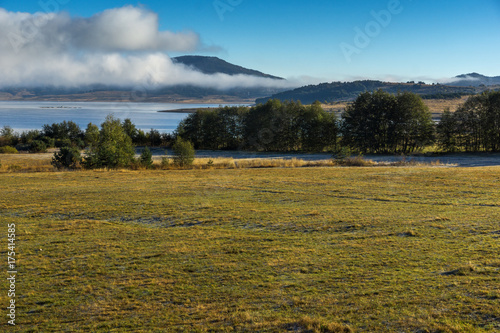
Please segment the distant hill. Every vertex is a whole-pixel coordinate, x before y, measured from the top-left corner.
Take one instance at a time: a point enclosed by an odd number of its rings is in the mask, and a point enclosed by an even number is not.
[[[133,91],[129,88],[98,85],[64,88],[52,86],[31,88],[17,87],[4,88],[0,90],[0,100],[26,100],[65,101],[125,101],[131,98],[135,101],[148,102],[223,103],[235,103],[239,102],[252,103],[257,98],[274,94],[286,90],[282,88],[256,87],[252,88],[235,87],[231,89],[223,90],[186,85],[181,85],[166,87],[160,87],[146,91]],[[240,74],[279,80],[285,79],[232,64],[216,57],[194,56],[183,56],[172,59],[176,63],[180,63],[206,74],[212,74],[221,73],[231,75]]]
[[[258,98],[255,103],[264,103],[270,99],[278,99],[282,101],[289,100],[301,101],[304,104],[310,104],[316,101],[325,102],[352,101],[362,92],[371,91],[381,89],[390,93],[407,92],[412,92],[420,95],[424,98],[433,99],[448,99],[477,93],[485,89],[473,87],[461,87],[436,84],[430,85],[421,83],[417,84],[413,83],[392,83],[370,80],[363,81],[322,83],[318,85],[311,85],[284,92],[278,93],[266,98]]]
[[[6,88],[0,90],[0,100],[37,101],[57,101],[128,102],[182,103],[253,103],[255,99],[264,96],[268,96],[284,90],[280,88],[235,88],[228,90],[222,91],[212,88],[206,88],[187,85],[177,85],[179,86],[159,88],[152,90],[136,90],[117,87],[99,86],[91,86],[75,88],[44,87],[42,88]]]
[[[485,76],[481,74],[475,73],[470,73],[468,74],[464,74],[456,76],[454,81],[447,83],[447,85],[453,86],[457,86],[468,87],[466,86],[478,87],[482,85],[487,86],[500,85],[500,76],[492,77]]]
[[[260,72],[260,71],[250,69],[229,63],[223,60],[216,57],[200,56],[182,56],[171,59],[176,63],[180,63],[192,67],[197,70],[203,73],[207,74],[224,73],[222,74],[235,75],[242,74],[265,78],[284,80],[283,78],[274,76]]]

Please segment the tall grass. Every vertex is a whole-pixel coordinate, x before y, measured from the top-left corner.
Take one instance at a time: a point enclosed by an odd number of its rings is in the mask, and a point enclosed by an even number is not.
[[[223,169],[271,168],[291,168],[314,167],[363,167],[386,166],[441,166],[441,162],[421,163],[417,162],[411,159],[392,162],[375,162],[360,156],[351,157],[343,159],[335,159],[312,161],[294,158],[290,159],[274,158],[270,159],[264,158],[238,159],[230,158],[196,158],[192,166],[181,167],[174,164],[171,159],[168,164],[161,163],[165,156],[155,156],[153,159],[153,164],[151,168],[147,168],[139,163],[134,163],[127,169],[144,171],[150,169],[154,170]],[[43,153],[39,154],[0,154],[0,173],[13,172],[52,172],[59,171],[50,164],[54,153]]]

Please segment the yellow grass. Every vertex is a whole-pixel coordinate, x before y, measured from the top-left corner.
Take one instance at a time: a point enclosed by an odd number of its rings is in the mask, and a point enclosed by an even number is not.
[[[453,112],[457,110],[459,106],[463,104],[471,96],[464,96],[461,98],[449,100],[443,99],[423,99],[424,102],[429,108],[434,117],[438,117],[442,114],[444,110],[448,109]],[[328,104],[322,104],[323,109],[329,112],[334,112],[338,117],[342,113],[350,102],[336,102]]]

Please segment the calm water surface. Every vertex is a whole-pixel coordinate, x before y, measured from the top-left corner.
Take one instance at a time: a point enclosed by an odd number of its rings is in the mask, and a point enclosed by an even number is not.
[[[108,114],[113,114],[122,120],[130,118],[137,128],[147,131],[153,128],[161,132],[171,132],[175,130],[180,121],[187,117],[187,114],[179,113],[161,113],[156,111],[165,110],[172,110],[186,108],[219,107],[219,104],[208,105],[204,104],[183,104],[161,103],[127,103],[105,102],[50,102],[0,101],[0,128],[6,125],[11,127],[18,132],[35,129],[40,130],[44,124],[59,123],[66,120],[75,122],[84,130],[90,122],[99,126]]]

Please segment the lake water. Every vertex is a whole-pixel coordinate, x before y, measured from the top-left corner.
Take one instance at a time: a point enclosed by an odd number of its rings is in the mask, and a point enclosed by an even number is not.
[[[6,125],[10,126],[17,132],[34,129],[41,130],[43,125],[57,123],[64,121],[72,121],[79,125],[83,131],[90,122],[99,126],[109,113],[122,120],[130,118],[137,128],[147,131],[153,128],[163,133],[175,131],[180,121],[189,115],[184,113],[163,113],[157,111],[164,110],[172,110],[184,108],[195,108],[218,107],[220,104],[184,104],[162,103],[128,103],[106,102],[64,102],[12,101],[0,101],[0,128]]]

